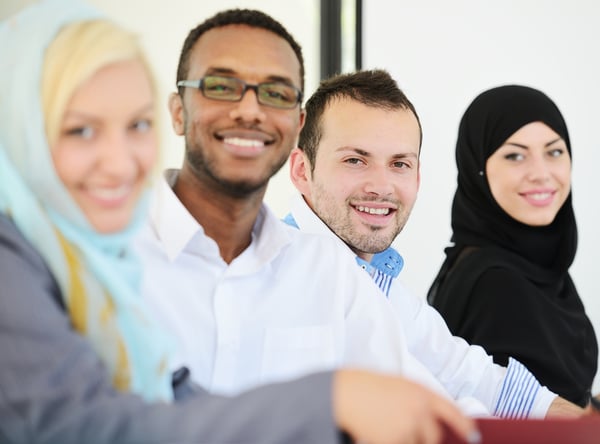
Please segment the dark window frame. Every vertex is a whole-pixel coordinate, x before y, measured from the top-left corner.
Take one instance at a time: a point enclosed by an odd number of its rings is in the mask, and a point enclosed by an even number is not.
[[[320,5],[320,10],[321,14],[320,21],[320,71],[321,79],[327,78],[333,75],[341,73],[342,67],[342,0],[321,0]],[[358,70],[362,68],[362,0],[355,0],[355,40],[354,69]]]

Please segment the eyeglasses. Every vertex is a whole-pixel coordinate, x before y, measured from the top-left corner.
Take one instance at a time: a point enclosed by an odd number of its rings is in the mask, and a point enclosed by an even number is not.
[[[302,92],[294,86],[281,82],[267,82],[256,84],[249,84],[240,79],[232,77],[216,76],[206,76],[199,80],[181,80],[177,82],[177,87],[191,87],[198,88],[206,98],[223,101],[229,101],[233,102],[240,101],[248,90],[254,90],[259,104],[281,109],[291,109],[297,106],[302,100]]]

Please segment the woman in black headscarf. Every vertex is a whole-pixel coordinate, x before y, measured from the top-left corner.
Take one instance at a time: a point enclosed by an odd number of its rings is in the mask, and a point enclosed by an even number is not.
[[[452,208],[453,246],[446,248],[446,259],[429,291],[428,300],[443,316],[452,332],[472,343],[482,345],[498,364],[506,365],[510,355],[528,367],[541,383],[568,400],[583,406],[589,402],[591,386],[596,372],[598,353],[596,337],[568,271],[576,253],[577,233],[570,189],[571,149],[565,121],[553,101],[540,91],[524,86],[511,85],[491,89],[480,94],[467,109],[460,123],[456,151],[458,182]]]

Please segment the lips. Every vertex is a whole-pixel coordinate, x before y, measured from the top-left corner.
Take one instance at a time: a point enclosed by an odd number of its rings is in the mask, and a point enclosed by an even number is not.
[[[261,131],[238,129],[233,130],[228,130],[219,132],[215,136],[218,140],[222,141],[226,151],[237,157],[246,158],[251,158],[259,155],[265,151],[270,144],[274,143],[274,139],[269,135]]]
[[[541,207],[549,205],[553,202],[556,191],[552,190],[536,190],[520,193],[520,194],[528,203],[534,206]]]
[[[263,131],[256,129],[235,128],[219,131],[214,136],[221,141],[235,145],[251,145],[261,143],[264,145],[268,145],[274,143],[274,137]]]
[[[390,208],[374,208],[360,205],[354,207],[357,211],[362,212],[373,215],[386,215],[390,213]]]
[[[85,193],[93,199],[103,205],[110,206],[118,206],[129,197],[134,185],[130,183],[129,183],[118,186],[102,187],[91,187],[89,186],[85,188]]]
[[[252,148],[261,148],[265,146],[265,142],[260,140],[250,139],[246,139],[238,137],[229,137],[222,139],[224,143],[241,147]]]

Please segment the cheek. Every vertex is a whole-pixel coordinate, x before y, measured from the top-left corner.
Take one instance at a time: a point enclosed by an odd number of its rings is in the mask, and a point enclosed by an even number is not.
[[[418,186],[416,182],[412,181],[411,183],[407,183],[406,185],[399,188],[399,194],[404,205],[410,211],[414,205],[416,201],[418,190]]]
[[[58,177],[66,187],[68,187],[86,175],[90,164],[93,164],[92,151],[78,149],[66,146],[61,146],[55,148],[52,152],[52,158],[55,171]]]
[[[299,135],[301,127],[300,115],[299,111],[288,115],[280,116],[276,121],[276,125],[281,128],[280,132],[286,134],[293,132],[293,138],[296,139]]]
[[[149,135],[146,139],[137,144],[134,154],[135,159],[140,168],[140,172],[142,175],[146,175],[156,166],[159,155],[159,150],[158,137],[155,135]]]
[[[566,187],[570,190],[571,184],[571,167],[570,162],[562,167],[558,174],[562,183]]]

